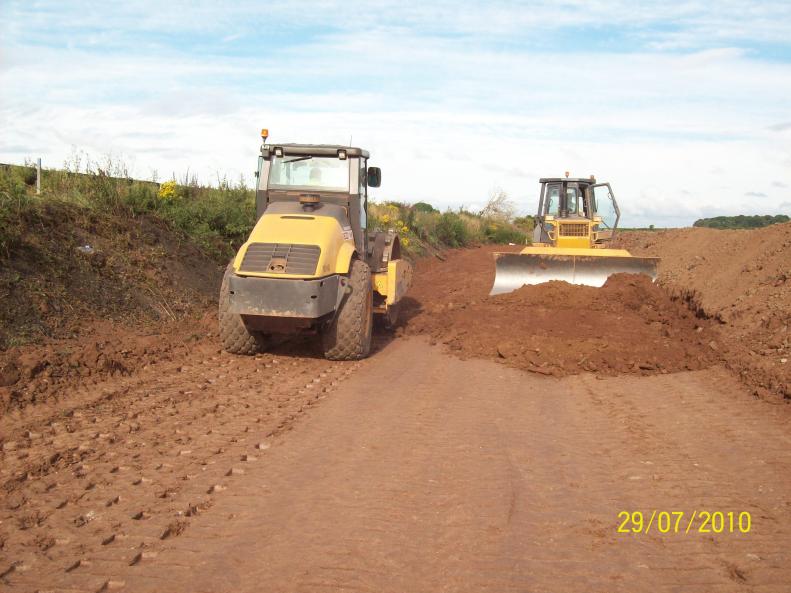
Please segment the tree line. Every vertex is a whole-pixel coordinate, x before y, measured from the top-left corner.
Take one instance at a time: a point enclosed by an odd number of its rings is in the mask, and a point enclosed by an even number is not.
[[[777,215],[751,215],[721,216],[699,219],[694,222],[693,226],[721,229],[751,229],[765,227],[774,224],[790,222],[791,218],[787,215],[779,214]]]

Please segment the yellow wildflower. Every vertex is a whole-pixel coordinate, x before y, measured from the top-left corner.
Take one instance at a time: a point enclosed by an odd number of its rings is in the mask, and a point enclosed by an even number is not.
[[[177,186],[176,182],[171,180],[161,183],[157,196],[161,199],[167,201],[174,199],[176,196],[176,192]]]

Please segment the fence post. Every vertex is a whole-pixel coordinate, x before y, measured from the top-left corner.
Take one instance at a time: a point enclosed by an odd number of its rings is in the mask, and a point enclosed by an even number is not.
[[[37,160],[36,173],[37,173],[36,182],[36,193],[38,196],[41,192],[41,159],[40,156]]]

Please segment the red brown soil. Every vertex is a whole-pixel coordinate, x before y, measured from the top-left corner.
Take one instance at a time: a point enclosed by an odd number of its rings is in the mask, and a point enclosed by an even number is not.
[[[29,221],[30,228],[23,242],[0,260],[0,414],[31,403],[60,398],[63,394],[116,377],[127,376],[137,370],[187,353],[195,342],[215,330],[215,322],[203,317],[216,300],[222,267],[190,241],[155,218],[131,218],[90,211],[60,202],[47,202],[40,218]]]
[[[750,398],[725,369],[597,378],[585,373],[555,380],[479,359],[461,360],[417,338],[395,340],[361,363],[332,363],[297,351],[241,358],[216,353],[208,339],[187,357],[65,397],[61,405],[32,405],[0,420],[4,440],[0,458],[0,591],[259,592],[371,591],[401,593],[533,591],[539,593],[572,591],[626,593],[780,593],[791,580],[791,460],[787,432],[791,409]],[[656,521],[648,533],[618,533],[619,513],[640,511],[649,518],[653,510],[684,512],[679,532],[660,533]],[[688,519],[701,510],[752,514],[750,533],[700,533],[700,517],[686,533]]]
[[[379,335],[374,357],[358,364],[324,361],[309,344],[297,340],[254,358],[221,353],[212,316],[135,329],[106,322],[73,338],[18,348],[11,393],[18,399],[0,418],[0,590],[254,591],[267,590],[478,591],[781,591],[791,577],[788,422],[790,409],[749,398],[727,370],[671,371],[708,366],[727,355],[719,322],[697,318],[683,300],[640,278],[618,277],[600,290],[554,283],[488,298],[494,267],[489,247],[419,262],[402,332],[420,334],[447,345],[469,361],[450,356],[420,340]],[[617,534],[619,511],[750,511],[754,520],[751,534]]]
[[[183,332],[148,337],[155,343],[117,330],[114,338],[119,343],[137,342],[124,353],[115,352],[127,371],[90,375],[80,380],[65,377],[48,397],[35,398],[0,415],[0,590],[35,591],[47,582],[47,589],[85,591],[99,590],[110,575],[93,585],[72,582],[84,578],[85,567],[102,570],[92,554],[132,554],[124,566],[162,541],[170,542],[182,537],[190,521],[209,512],[216,494],[227,487],[228,476],[241,476],[265,451],[271,438],[290,429],[299,417],[336,388],[356,366],[316,358],[310,348],[296,341],[254,358],[234,356],[220,352],[216,332],[191,341]],[[74,344],[76,360],[93,359],[93,347],[78,355]],[[21,579],[31,578],[33,582],[13,587]]]
[[[449,251],[444,262],[435,258],[418,261],[410,300],[405,305],[405,331],[409,334],[427,334],[436,342],[441,342],[459,355],[489,358],[536,373],[558,376],[586,372],[608,375],[627,373],[650,374],[707,368],[718,360],[718,338],[710,322],[697,318],[680,299],[675,300],[646,277],[637,275],[615,275],[601,288],[574,286],[561,281],[525,287],[511,293],[487,297],[493,281],[495,265],[492,253],[503,247],[482,247],[478,249]]]
[[[620,235],[619,243],[636,255],[649,255],[662,257],[657,282],[671,294],[684,298],[704,315],[719,321],[725,362],[760,396],[776,394],[791,398],[791,245],[791,222],[754,230],[724,230],[693,228],[654,232],[631,232]]]
[[[0,416],[11,409],[52,400],[56,403],[63,395],[101,383],[113,378],[129,376],[138,370],[161,364],[188,355],[196,345],[216,333],[216,319],[212,310],[200,320],[187,319],[136,329],[105,321],[95,321],[90,331],[80,331],[70,339],[50,340],[43,344],[22,346],[10,349],[0,356]]]

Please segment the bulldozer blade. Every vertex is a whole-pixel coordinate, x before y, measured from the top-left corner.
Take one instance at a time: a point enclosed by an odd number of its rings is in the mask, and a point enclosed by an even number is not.
[[[659,258],[623,256],[599,256],[546,254],[495,253],[496,265],[496,276],[490,295],[507,293],[526,285],[532,285],[556,280],[576,284],[598,287],[602,286],[610,275],[619,273],[644,274],[655,280]]]

